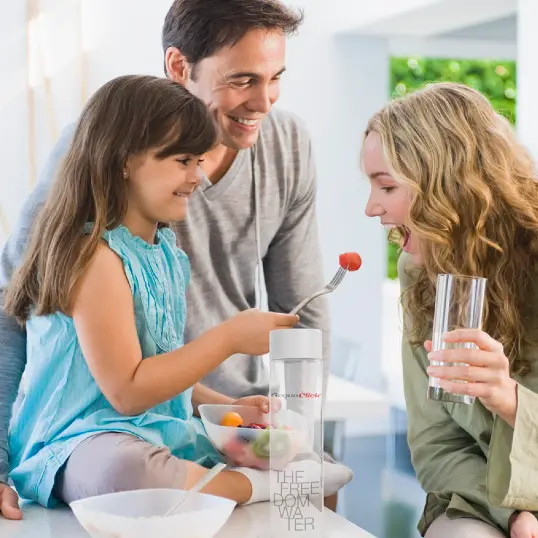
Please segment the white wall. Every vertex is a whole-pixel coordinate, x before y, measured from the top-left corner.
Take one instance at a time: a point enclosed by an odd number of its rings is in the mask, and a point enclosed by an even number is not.
[[[3,97],[0,101],[0,156],[3,172],[0,193],[0,206],[6,219],[5,226],[1,229],[0,242],[4,240],[6,234],[16,220],[21,203],[34,184],[61,126],[76,117],[82,103],[80,80],[80,17],[79,4],[73,0],[41,0],[42,11],[27,22],[26,2],[11,2],[2,4],[2,17],[0,21],[0,44],[3,52],[0,67]]]
[[[162,56],[160,42],[161,27],[171,0],[152,0],[151,7],[143,0],[40,0],[40,14],[33,18],[27,33],[26,1],[2,2],[2,16],[0,20],[0,68],[2,87],[0,91],[0,157],[3,172],[0,181],[0,245],[16,221],[21,204],[32,187],[61,129],[76,119],[87,97],[111,77],[126,73],[141,73],[162,74]]]
[[[6,232],[10,221],[16,217],[19,201],[26,191],[28,180],[28,158],[26,112],[25,74],[23,69],[26,59],[25,34],[19,22],[25,18],[25,9],[24,2],[9,2],[2,6],[2,17],[0,17],[0,48],[3,52],[0,56],[0,160],[2,164],[2,173],[0,177],[0,243]]]
[[[518,32],[517,81],[517,130],[522,141],[532,153],[536,160],[538,156],[538,139],[537,135],[538,115],[538,102],[536,98],[536,92],[538,85],[538,71],[536,67],[536,51],[538,47],[538,35],[535,22],[538,16],[538,5],[535,0],[519,0]]]
[[[430,2],[415,2],[415,9],[400,9],[398,14],[393,11],[380,12],[381,15],[378,20],[370,24],[366,23],[357,28],[364,32],[387,36],[394,35],[423,36],[433,36],[459,30],[463,28],[478,25],[498,19],[513,15],[517,9],[517,0],[437,0]],[[405,0],[402,5],[411,4],[410,0]],[[383,2],[371,2],[375,5],[379,5]]]
[[[517,56],[517,46],[515,41],[496,40],[447,37],[438,38],[400,37],[389,38],[389,49],[391,56],[400,57],[422,57],[456,59],[490,59],[509,61],[515,60]]]
[[[148,2],[144,0],[83,0],[84,6],[83,16],[85,37],[88,50],[88,85],[91,91],[95,91],[100,85],[114,77],[123,74],[150,74],[158,76],[164,75],[163,66],[163,55],[161,45],[161,31],[165,16],[173,0],[152,0]]]
[[[382,284],[386,273],[386,242],[384,232],[379,223],[365,217],[364,211],[369,189],[367,180],[360,174],[359,153],[362,137],[368,118],[384,104],[388,95],[388,42],[383,39],[347,36],[335,37],[324,35],[307,24],[299,36],[289,41],[287,63],[288,71],[282,84],[282,94],[279,105],[295,112],[305,120],[312,136],[317,160],[319,181],[318,204],[325,273],[330,279],[338,266],[338,254],[347,251],[358,251],[363,259],[363,266],[358,274],[349,274],[339,289],[330,296],[332,310],[334,335],[356,343],[360,350],[359,381],[374,387],[381,386],[381,303]]]
[[[290,5],[304,9],[315,25],[317,30],[327,35],[339,33],[355,31],[366,26],[378,24],[382,25],[386,20],[408,15],[413,18],[415,12],[428,8],[446,0],[380,0],[374,1],[356,0],[299,0],[284,0]],[[487,0],[472,0],[474,2]]]

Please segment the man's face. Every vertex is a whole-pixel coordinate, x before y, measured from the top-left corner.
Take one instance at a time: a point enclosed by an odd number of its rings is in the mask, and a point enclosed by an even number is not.
[[[262,121],[278,98],[280,91],[280,77],[284,70],[286,40],[284,35],[278,31],[254,30],[247,33],[235,46],[222,48],[214,55],[199,62],[194,69],[194,80],[189,80],[186,88],[206,102],[220,128],[220,143],[234,150],[249,148],[256,142]]]

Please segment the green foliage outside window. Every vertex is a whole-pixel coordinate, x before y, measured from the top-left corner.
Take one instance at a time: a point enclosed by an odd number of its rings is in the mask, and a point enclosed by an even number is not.
[[[512,61],[476,60],[469,60],[393,57],[390,64],[390,95],[394,98],[400,97],[433,82],[448,81],[466,84],[478,90],[488,98],[497,111],[505,116],[514,124],[516,120],[516,64]],[[393,244],[389,244],[388,253],[388,277],[392,279],[397,278],[397,261],[399,254],[399,248]]]

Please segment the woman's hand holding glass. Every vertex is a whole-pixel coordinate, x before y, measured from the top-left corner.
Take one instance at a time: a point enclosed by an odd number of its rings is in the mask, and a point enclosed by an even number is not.
[[[510,375],[510,364],[504,352],[502,344],[483,331],[476,329],[459,329],[446,333],[444,340],[451,343],[473,342],[478,349],[448,349],[433,351],[431,340],[424,343],[430,361],[465,363],[455,366],[431,366],[426,370],[430,376],[441,379],[440,386],[451,393],[462,394],[477,397],[487,409],[501,417],[511,426],[515,425],[517,406],[517,383]]]

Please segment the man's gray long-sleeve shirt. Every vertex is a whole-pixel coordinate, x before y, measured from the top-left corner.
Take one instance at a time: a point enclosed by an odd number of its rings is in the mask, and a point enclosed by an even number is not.
[[[324,286],[315,212],[316,184],[314,163],[309,136],[303,126],[293,115],[273,109],[262,125],[253,163],[251,150],[240,151],[232,166],[221,180],[214,185],[205,177],[190,201],[187,220],[174,225],[179,245],[191,258],[192,278],[188,294],[188,314],[185,342],[189,341],[241,311],[256,306],[256,268],[259,249],[262,260],[269,310],[288,313],[302,299]],[[26,362],[25,333],[8,317],[0,310],[0,481],[6,481],[8,469],[7,435],[11,412]],[[53,151],[34,191],[24,204],[17,226],[3,249],[0,260],[0,286],[5,286],[24,255],[30,229],[37,212],[45,200],[59,164],[68,151],[74,130],[72,126],[65,130]],[[236,355],[226,361],[203,380],[204,384],[220,392],[236,397],[252,394],[267,394],[269,387],[268,374],[261,361],[249,357]],[[325,381],[329,370],[329,321],[327,301],[322,297],[301,310],[301,326],[322,328],[324,335]],[[259,246],[256,237],[256,209],[259,222]]]

